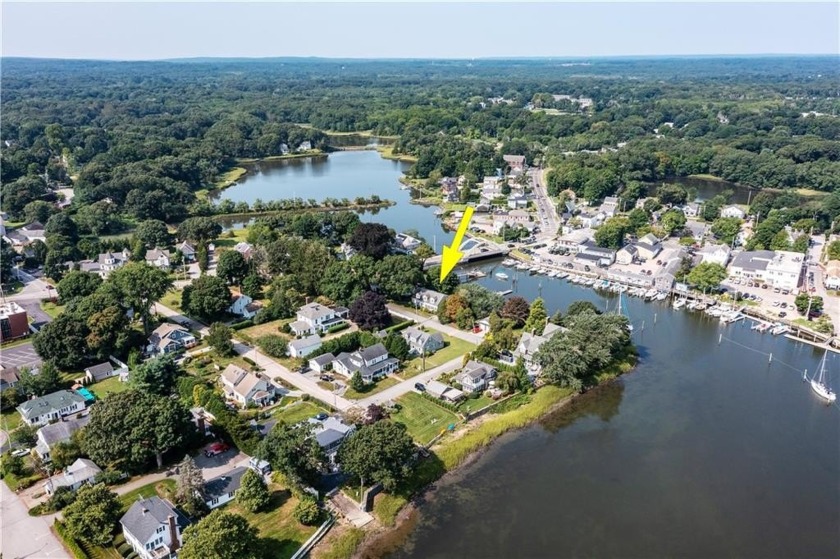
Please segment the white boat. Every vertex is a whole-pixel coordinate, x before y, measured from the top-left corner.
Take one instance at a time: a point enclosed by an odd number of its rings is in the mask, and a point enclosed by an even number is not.
[[[505,281],[509,279],[509,276],[506,274],[502,272],[496,272],[495,275],[495,277],[501,280],[503,280]]]
[[[789,331],[789,327],[787,325],[781,324],[777,324],[777,325],[773,327],[769,332],[773,335],[779,335]]]
[[[675,309],[679,309],[685,306],[685,299],[676,299],[673,303],[673,308]]]
[[[661,292],[654,298],[658,301],[662,301],[666,299],[667,297],[667,293]]]
[[[826,383],[825,374],[825,362],[828,351],[825,351],[820,367],[819,371],[810,381],[811,388],[816,394],[830,403],[834,402],[836,399],[836,395]]]
[[[618,304],[616,314],[625,316],[628,321],[628,329],[631,333],[634,328],[630,320],[629,316],[628,316],[622,312],[622,306],[623,294],[620,293],[618,299]]]

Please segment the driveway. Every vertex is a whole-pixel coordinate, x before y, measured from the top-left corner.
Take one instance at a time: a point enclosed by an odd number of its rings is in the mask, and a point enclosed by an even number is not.
[[[239,466],[248,466],[249,456],[242,452],[234,449],[212,457],[206,457],[203,453],[203,451],[194,457],[195,463],[202,471],[205,481],[209,480],[224,474]]]
[[[414,390],[414,385],[419,382],[424,384],[436,378],[442,374],[453,371],[461,367],[463,360],[463,356],[459,356],[446,363],[403,381],[398,384],[369,397],[358,401],[357,405],[365,408],[371,404],[382,404],[391,400],[395,400],[399,397],[408,392]]]
[[[51,532],[50,527],[53,517],[37,517],[29,516],[27,509],[18,497],[9,489],[5,483],[0,483],[0,501],[2,505],[2,542],[0,546],[0,551],[5,558],[51,558],[72,559],[62,546],[56,536]]]
[[[0,365],[6,368],[28,366],[30,367],[40,365],[42,362],[41,358],[37,355],[31,342],[13,347],[12,348],[4,349],[0,355]]]

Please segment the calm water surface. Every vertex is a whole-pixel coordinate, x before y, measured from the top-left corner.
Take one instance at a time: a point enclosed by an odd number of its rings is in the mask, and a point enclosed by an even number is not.
[[[409,165],[405,163],[384,159],[375,151],[344,151],[319,157],[261,162],[253,166],[244,180],[220,193],[217,199],[227,199],[252,203],[258,198],[267,201],[275,199],[292,198],[314,199],[320,201],[327,197],[352,199],[358,196],[369,196],[375,194],[381,198],[395,201],[397,205],[374,212],[366,212],[360,216],[363,221],[383,223],[398,232],[415,229],[432,245],[438,236],[438,248],[442,245],[444,230],[434,212],[436,208],[410,204],[410,194],[408,190],[401,190],[399,180]]]
[[[753,333],[745,322],[722,327],[719,322],[695,313],[673,311],[666,305],[625,298],[624,304],[635,327],[634,337],[642,356],[637,369],[614,384],[582,397],[570,410],[564,410],[527,429],[505,436],[477,461],[440,487],[431,500],[420,507],[417,527],[392,558],[573,557],[840,557],[840,407],[823,405],[788,364],[813,372],[822,356],[820,351],[785,339]],[[513,278],[518,273],[517,292],[530,299],[541,293],[550,311],[564,309],[574,300],[587,299],[602,307],[615,308],[615,296],[604,297],[589,289],[500,267]],[[833,387],[840,385],[840,355],[828,357]],[[489,277],[481,281],[491,289],[508,289],[512,284]],[[727,338],[718,346],[720,332]]]

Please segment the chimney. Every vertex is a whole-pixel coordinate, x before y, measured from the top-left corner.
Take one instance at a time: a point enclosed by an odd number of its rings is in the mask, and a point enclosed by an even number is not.
[[[170,551],[173,555],[180,547],[180,542],[175,517],[174,515],[170,514],[167,518],[170,533],[171,541],[170,546],[169,544]]]

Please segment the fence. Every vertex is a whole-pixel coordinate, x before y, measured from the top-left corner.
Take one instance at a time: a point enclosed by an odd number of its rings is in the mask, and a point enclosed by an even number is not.
[[[307,556],[317,543],[322,539],[335,523],[335,517],[331,514],[330,516],[308,540],[292,555],[291,559],[301,559]]]

